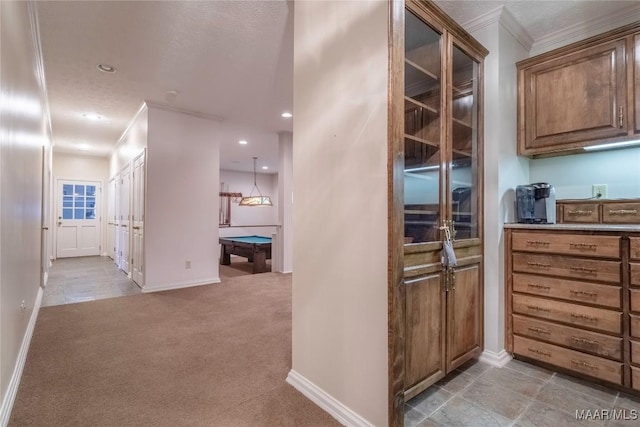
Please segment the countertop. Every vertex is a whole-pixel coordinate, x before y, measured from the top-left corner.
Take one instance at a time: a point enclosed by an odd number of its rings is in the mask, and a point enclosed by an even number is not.
[[[504,224],[504,228],[521,229],[545,230],[594,231],[607,231],[640,232],[640,224],[532,224],[512,223]]]

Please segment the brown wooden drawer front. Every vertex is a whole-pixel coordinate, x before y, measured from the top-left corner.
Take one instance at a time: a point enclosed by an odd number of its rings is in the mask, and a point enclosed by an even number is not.
[[[619,309],[621,306],[621,287],[573,280],[554,278],[529,274],[513,273],[513,288],[514,292],[526,293],[568,300],[574,302],[583,302],[596,305],[601,305]]]
[[[559,276],[592,281],[601,281],[615,283],[620,283],[620,262],[614,261],[594,260],[560,256],[558,255],[544,255],[521,253],[513,253],[513,270],[519,272]]]
[[[611,310],[590,307],[519,294],[513,294],[513,311],[516,313],[562,322],[576,326],[588,328],[617,334],[621,334],[621,321],[622,313]]]
[[[638,289],[631,289],[630,292],[630,300],[631,310],[636,312],[640,312],[640,290]]]
[[[630,255],[631,259],[633,259],[640,260],[640,237],[630,237]]]
[[[563,204],[562,223],[600,223],[600,211],[598,203],[586,203],[584,204]]]
[[[639,368],[631,367],[632,383],[632,388],[636,390],[640,391],[640,370]]]
[[[637,365],[640,365],[640,342],[634,341],[630,341],[631,343],[631,362]]]
[[[630,332],[633,337],[640,338],[640,316],[634,315],[630,315],[631,328]]]
[[[633,285],[640,286],[640,263],[631,263],[629,264],[630,268],[630,283]]]
[[[617,384],[622,384],[622,363],[616,362],[598,357],[578,352],[551,344],[544,343],[523,337],[518,336],[514,336],[514,353],[588,375],[597,378]]]
[[[626,203],[603,203],[603,222],[606,223],[632,223],[630,224],[640,223],[640,203],[636,202],[630,202]]]
[[[513,315],[513,331],[515,334],[522,335],[572,348],[576,350],[590,352],[605,357],[622,361],[622,338],[607,335],[575,328],[541,320],[517,315]]]
[[[620,258],[620,236],[600,236],[572,234],[544,233],[534,233],[518,232],[513,234],[512,243],[513,251],[522,251],[546,253],[556,253],[566,255],[575,255],[595,257]]]

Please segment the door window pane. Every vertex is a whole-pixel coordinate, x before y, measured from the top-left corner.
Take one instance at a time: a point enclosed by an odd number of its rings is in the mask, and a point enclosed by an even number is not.
[[[75,202],[75,207],[84,207],[84,203],[85,201],[83,197],[76,197]]]
[[[87,209],[86,212],[86,219],[95,219],[95,211],[92,209]]]
[[[86,186],[86,196],[95,196],[96,190],[96,186],[94,186],[88,185],[90,186]]]
[[[84,209],[75,209],[74,212],[74,219],[84,219]]]
[[[68,196],[72,196],[73,194],[73,185],[69,184],[64,184],[63,187],[63,195]]]
[[[84,196],[85,192],[85,186],[83,185],[75,185],[75,195],[78,196]]]
[[[65,208],[69,208],[73,207],[73,197],[71,196],[63,196],[63,207]]]
[[[86,200],[86,207],[90,208],[94,208],[95,206],[95,198],[93,197],[87,197]]]
[[[62,219],[68,220],[73,219],[73,210],[71,209],[63,209],[62,214]]]

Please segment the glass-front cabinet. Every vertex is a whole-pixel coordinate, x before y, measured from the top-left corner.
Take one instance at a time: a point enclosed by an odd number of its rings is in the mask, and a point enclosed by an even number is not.
[[[402,150],[404,154],[403,172],[404,316],[404,399],[408,400],[417,395],[466,361],[479,355],[483,348],[482,215],[482,84],[483,59],[488,52],[430,2],[407,1],[404,13],[403,101],[404,109]],[[444,247],[451,243],[455,256],[444,257]],[[396,103],[401,99],[398,93],[393,98]]]

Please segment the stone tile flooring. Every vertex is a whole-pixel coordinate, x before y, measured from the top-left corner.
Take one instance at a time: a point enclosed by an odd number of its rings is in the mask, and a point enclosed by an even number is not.
[[[51,306],[137,294],[141,293],[141,289],[122,271],[114,264],[113,260],[107,257],[93,256],[91,257],[63,258],[55,260],[49,271],[48,282],[43,294],[42,306]]]
[[[503,368],[495,368],[480,362],[468,363],[405,404],[405,427],[460,426],[482,427],[487,426],[546,427],[585,426],[629,427],[640,425],[640,397],[628,395],[608,388],[544,369],[518,360],[512,360]],[[615,411],[618,419],[604,415],[603,410]],[[586,419],[577,419],[576,410],[588,415]]]

